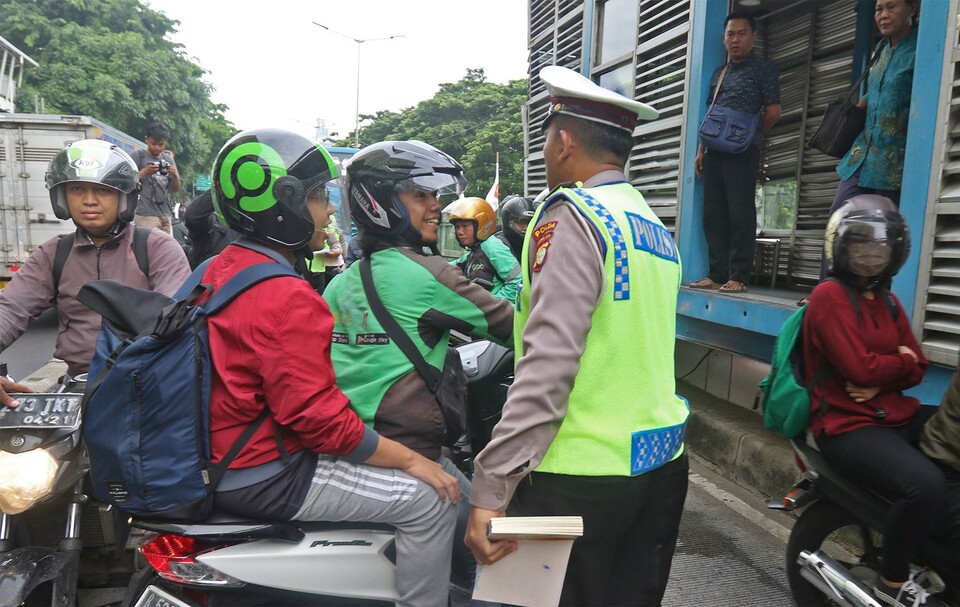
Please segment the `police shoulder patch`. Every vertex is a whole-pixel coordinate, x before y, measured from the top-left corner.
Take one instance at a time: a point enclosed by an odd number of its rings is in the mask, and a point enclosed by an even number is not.
[[[558,225],[558,221],[554,220],[542,224],[536,227],[532,235],[536,247],[536,251],[533,264],[531,268],[533,272],[539,272],[546,261],[551,239],[555,229]]]
[[[531,268],[533,272],[539,272],[542,268],[546,261],[550,242],[549,238],[548,238],[541,241],[537,246],[534,263]]]
[[[548,240],[551,236],[558,223],[557,221],[550,221],[538,226],[533,233],[534,242],[538,245],[544,240]]]

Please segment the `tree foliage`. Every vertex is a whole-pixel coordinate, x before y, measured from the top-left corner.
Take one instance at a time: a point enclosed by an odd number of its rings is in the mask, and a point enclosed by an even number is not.
[[[135,0],[4,0],[0,13],[0,30],[3,36],[38,62],[39,67],[26,70],[24,81],[17,98],[17,111],[33,112],[35,97],[43,98],[47,112],[93,116],[137,138],[142,138],[147,125],[155,120],[167,123],[171,134],[168,147],[176,152],[178,165],[185,179],[198,174],[207,174],[217,151],[236,130],[224,117],[225,106],[213,103],[210,97],[213,88],[202,79],[204,71],[185,56],[183,46],[170,41],[167,36],[175,32],[179,23]]]
[[[527,97],[526,80],[516,80],[503,84],[487,83],[483,69],[468,69],[465,77],[458,82],[441,84],[435,97],[398,112],[386,111],[360,117],[369,123],[360,128],[360,142],[365,145],[385,140],[418,139],[435,146],[459,160],[464,167],[469,183],[466,194],[484,197],[494,181],[496,153],[500,153],[500,199],[511,193],[523,193],[523,135],[521,111]],[[353,145],[353,133],[336,144],[347,146]]]

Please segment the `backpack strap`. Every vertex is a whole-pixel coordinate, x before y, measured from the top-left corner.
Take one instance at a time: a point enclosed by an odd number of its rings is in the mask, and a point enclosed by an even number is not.
[[[303,279],[292,267],[272,262],[264,262],[248,266],[236,274],[222,286],[214,292],[210,299],[203,307],[208,316],[215,314],[242,293],[260,282],[275,277],[288,276]]]
[[[195,269],[191,273],[185,281],[171,298],[176,301],[181,301],[188,298],[201,283],[204,275],[207,269],[215,257],[210,257],[203,262]]]
[[[808,392],[812,395],[814,388],[820,384],[826,377],[829,372],[832,368],[828,362],[824,362],[820,367],[811,382],[807,388]],[[819,412],[821,416],[825,415],[829,407],[823,394],[821,393],[819,409]]]
[[[886,287],[882,287],[879,289],[881,297],[882,297],[894,321],[898,320],[899,312],[899,308],[894,300],[890,291]]]
[[[265,407],[258,417],[250,424],[246,427],[239,437],[235,441],[229,450],[219,462],[208,469],[207,474],[208,478],[207,481],[209,487],[216,488],[230,465],[246,444],[250,441],[254,434],[269,416],[269,409]],[[285,455],[284,461],[288,460],[290,456],[283,448],[279,436],[279,430],[277,427],[276,431],[277,443],[280,450],[281,454]]]
[[[140,227],[135,227],[133,236],[132,249],[139,268],[149,282],[150,273],[150,269],[148,249],[148,241],[152,228]]]
[[[857,292],[852,286],[841,280],[839,280],[835,277],[830,277],[824,280],[836,282],[843,288],[849,299],[855,311],[857,323],[859,324],[862,318],[862,314],[860,306]]]
[[[55,305],[59,296],[59,287],[64,266],[67,259],[72,251],[73,244],[75,243],[76,232],[61,235],[58,240],[52,268],[53,289],[54,291],[52,302]]]
[[[850,285],[833,277],[829,277],[824,281],[835,281],[843,287],[855,310],[857,321],[859,324],[862,316],[857,291]],[[899,312],[899,308],[894,300],[890,291],[885,287],[881,287],[876,290],[884,302],[894,321],[898,320]]]
[[[377,292],[373,281],[370,256],[360,259],[360,275],[366,297],[377,320],[384,330],[414,366],[426,383],[428,388],[432,394],[436,395],[442,379],[442,374],[426,361],[412,341],[385,307]]]

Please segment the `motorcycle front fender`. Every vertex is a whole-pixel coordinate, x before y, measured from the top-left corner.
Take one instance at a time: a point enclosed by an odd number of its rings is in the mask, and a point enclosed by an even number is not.
[[[21,604],[38,585],[56,578],[70,559],[68,555],[40,547],[25,547],[15,549],[0,555],[0,607],[15,607]]]

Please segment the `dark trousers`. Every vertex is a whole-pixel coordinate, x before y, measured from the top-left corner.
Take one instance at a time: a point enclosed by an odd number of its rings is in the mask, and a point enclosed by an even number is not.
[[[944,535],[953,546],[960,546],[960,476],[947,479],[946,485],[947,497],[946,501],[945,526],[945,531]]]
[[[746,284],[752,271],[756,233],[756,211],[755,198],[759,167],[759,150],[752,146],[742,154],[731,154],[709,150],[705,153],[703,164],[704,194],[703,228],[708,247],[709,269],[709,278],[720,285],[731,279]]]
[[[560,605],[659,606],[667,584],[687,489],[688,459],[684,455],[646,474],[633,477],[585,477],[534,472],[520,484],[508,509],[510,516],[578,515],[583,517],[585,535],[574,542],[560,600]]]
[[[881,575],[889,581],[902,582],[908,579],[910,558],[927,537],[932,534],[942,520],[946,497],[945,479],[940,469],[915,446],[924,422],[935,411],[935,407],[923,407],[908,425],[894,428],[875,426],[864,427],[832,437],[821,436],[816,441],[831,464],[849,478],[891,500],[893,504],[887,514],[882,531],[883,535]]]
[[[859,178],[860,170],[858,169],[849,179],[843,180],[839,183],[836,193],[827,218],[829,219],[838,208],[847,200],[852,197],[863,194],[877,194],[891,199],[897,207],[899,207],[900,197],[900,190],[880,190],[869,188],[864,188],[859,185]],[[829,268],[825,253],[823,250],[821,258],[820,281],[823,281],[828,275]]]

